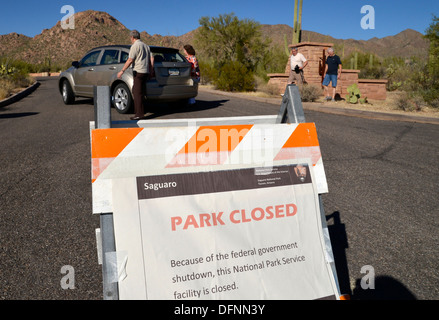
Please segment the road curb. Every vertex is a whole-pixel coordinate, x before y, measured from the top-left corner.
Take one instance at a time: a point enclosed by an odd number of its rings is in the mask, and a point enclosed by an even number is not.
[[[379,120],[394,121],[410,122],[439,125],[439,118],[409,115],[395,113],[391,113],[375,111],[369,111],[345,108],[339,108],[322,104],[317,105],[312,103],[303,103],[304,110],[307,110],[325,113],[348,116],[356,117]],[[240,98],[249,100],[278,105],[280,106],[282,101],[281,98],[272,98],[254,97],[239,93],[228,92],[205,88],[200,87],[199,90],[203,92],[220,95]]]
[[[37,89],[40,85],[40,82],[36,81],[34,84],[18,93],[17,93],[13,95],[12,96],[0,101],[0,108],[3,107],[7,106],[18,101],[27,96]]]
[[[348,116],[378,120],[395,121],[418,123],[431,124],[439,125],[439,118],[435,118],[419,116],[409,115],[394,113],[390,113],[375,111],[370,111],[354,109],[343,108],[329,107],[324,105],[318,106],[304,103],[304,109],[314,111],[325,113]]]

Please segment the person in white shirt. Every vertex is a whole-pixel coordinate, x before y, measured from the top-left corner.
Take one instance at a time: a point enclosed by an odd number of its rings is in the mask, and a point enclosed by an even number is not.
[[[302,86],[304,82],[304,79],[303,70],[308,64],[308,62],[304,55],[298,52],[298,48],[294,46],[291,50],[290,61],[290,65],[291,67],[288,82],[288,84],[292,84],[295,80],[297,86]]]
[[[132,89],[134,102],[135,116],[130,118],[132,120],[139,120],[144,119],[144,115],[145,109],[144,104],[146,93],[146,83],[150,75],[154,69],[154,60],[150,50],[149,46],[144,43],[140,40],[140,33],[136,30],[132,30],[130,33],[130,40],[132,44],[130,50],[129,57],[121,71],[117,75],[118,79],[122,78],[123,73],[133,64],[133,87]]]

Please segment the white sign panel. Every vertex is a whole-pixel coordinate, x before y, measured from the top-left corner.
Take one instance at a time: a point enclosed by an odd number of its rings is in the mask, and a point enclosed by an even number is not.
[[[205,126],[194,126],[165,128],[133,128],[99,129],[91,130],[93,213],[97,214],[113,212],[112,189],[112,180],[152,174],[169,174],[179,172],[198,172],[211,167],[221,170],[228,166],[241,167],[267,166],[276,165],[285,161],[294,163],[302,159],[308,159],[312,164],[315,181],[319,194],[328,193],[328,188],[315,124],[309,123],[301,124],[272,124]]]
[[[119,294],[121,299],[185,300],[210,299],[247,300],[272,299],[338,299],[338,292],[333,274],[327,261],[315,179],[311,163],[279,165],[270,168],[245,168],[207,171],[195,173],[182,172],[162,175],[115,179],[112,185],[116,244],[117,251],[128,252],[122,273],[126,275],[119,283]]]

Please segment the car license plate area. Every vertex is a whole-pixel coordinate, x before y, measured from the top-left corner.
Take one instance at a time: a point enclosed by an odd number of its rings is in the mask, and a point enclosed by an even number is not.
[[[172,76],[179,76],[180,74],[180,70],[176,68],[169,68],[168,71],[169,75]]]

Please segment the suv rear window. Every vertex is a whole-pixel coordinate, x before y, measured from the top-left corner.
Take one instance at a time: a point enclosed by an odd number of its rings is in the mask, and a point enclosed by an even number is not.
[[[151,51],[154,57],[154,62],[186,62],[185,58],[177,51],[179,50],[168,48],[151,48]]]

